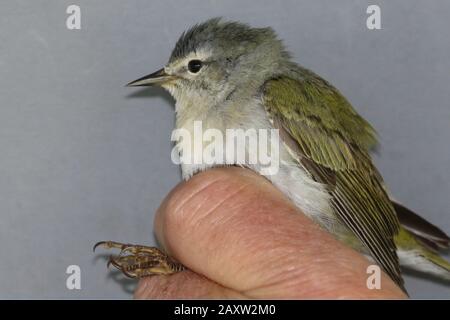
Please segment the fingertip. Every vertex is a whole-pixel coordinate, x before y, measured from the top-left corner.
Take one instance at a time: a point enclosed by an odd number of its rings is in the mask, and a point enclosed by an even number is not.
[[[157,214],[155,225],[157,229],[156,235],[167,251],[191,270],[205,275],[222,284],[238,290],[244,290],[257,285],[266,279],[274,277],[274,273],[281,273],[274,264],[281,265],[284,259],[287,265],[282,268],[290,268],[292,258],[297,258],[297,243],[291,240],[301,234],[305,237],[314,230],[319,230],[315,224],[300,213],[296,207],[277,189],[265,178],[246,169],[229,167],[210,170],[199,174],[177,186],[163,202]],[[260,277],[260,271],[267,274]]]
[[[225,167],[221,168],[216,168],[201,172],[195,175],[187,181],[180,182],[165,198],[158,209],[155,216],[154,227],[155,234],[159,242],[166,250],[171,251],[170,243],[166,239],[174,235],[167,231],[178,233],[179,229],[185,229],[186,224],[195,224],[195,220],[199,219],[205,204],[213,198],[219,200],[238,189],[247,182],[253,180],[261,186],[265,183],[271,187],[270,183],[261,177],[249,170],[235,167]]]

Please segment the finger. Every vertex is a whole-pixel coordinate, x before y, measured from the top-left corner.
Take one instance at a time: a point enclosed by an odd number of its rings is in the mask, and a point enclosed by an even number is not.
[[[399,297],[403,294],[388,277],[382,273],[382,290],[368,290],[366,269],[370,263],[363,256],[339,242],[304,215],[281,193],[270,182],[248,170],[237,168],[220,168],[201,173],[176,187],[165,200],[158,211],[155,219],[156,235],[166,249],[176,258],[193,271],[206,277],[223,286],[253,297],[387,297]]]
[[[155,276],[141,279],[135,293],[135,298],[140,299],[217,299],[221,298],[238,299],[245,298],[241,293],[224,287],[208,279],[189,270],[185,270],[169,277],[165,276]]]

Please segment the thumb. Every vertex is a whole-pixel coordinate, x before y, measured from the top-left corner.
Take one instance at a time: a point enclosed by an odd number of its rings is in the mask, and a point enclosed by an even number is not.
[[[369,261],[355,251],[343,245],[305,216],[280,192],[267,180],[249,170],[231,167],[209,170],[199,174],[177,186],[162,203],[157,213],[155,221],[155,232],[160,242],[170,254],[192,271],[209,279],[221,286],[254,298],[349,297],[403,297],[402,293],[386,275],[382,274],[382,290],[369,290],[366,284]]]

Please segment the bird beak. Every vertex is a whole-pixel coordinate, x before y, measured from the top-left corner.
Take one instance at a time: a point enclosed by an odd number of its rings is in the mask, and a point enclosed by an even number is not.
[[[149,86],[160,85],[174,78],[173,76],[166,73],[164,68],[161,68],[160,70],[133,81],[127,84],[126,86],[132,87],[141,86]]]

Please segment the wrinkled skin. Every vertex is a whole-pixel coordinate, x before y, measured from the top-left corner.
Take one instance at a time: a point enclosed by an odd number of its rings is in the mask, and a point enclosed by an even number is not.
[[[156,215],[155,231],[163,249],[189,269],[167,276],[152,276],[141,279],[135,294],[135,298],[404,298],[405,294],[382,272],[381,290],[370,290],[366,288],[367,267],[371,264],[365,257],[339,242],[304,215],[280,192],[266,180],[248,170],[237,168],[218,168],[201,173],[178,185],[162,203]]]

